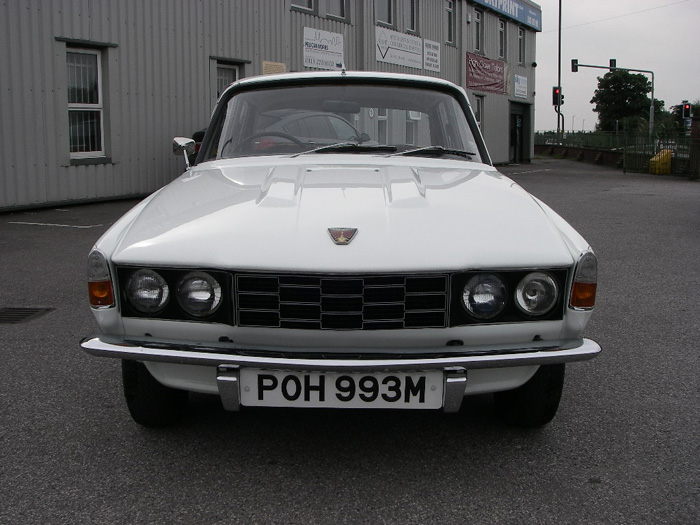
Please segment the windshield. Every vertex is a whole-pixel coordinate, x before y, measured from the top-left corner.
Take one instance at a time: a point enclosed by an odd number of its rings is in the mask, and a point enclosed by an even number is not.
[[[322,153],[392,154],[427,148],[423,151],[415,151],[416,155],[434,155],[436,151],[457,158],[481,161],[481,150],[469,126],[467,115],[456,98],[443,91],[396,85],[352,84],[321,84],[315,85],[270,88],[244,91],[234,95],[228,102],[209,149],[208,159],[248,156],[298,154],[307,152]]]

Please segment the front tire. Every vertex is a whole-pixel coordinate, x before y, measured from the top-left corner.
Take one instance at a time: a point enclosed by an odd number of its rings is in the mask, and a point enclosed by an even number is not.
[[[496,410],[500,417],[507,423],[514,426],[528,428],[542,427],[552,421],[557,412],[563,390],[565,371],[565,364],[542,365],[528,382],[513,390],[494,393]]]
[[[161,427],[171,425],[180,420],[186,407],[188,398],[188,392],[164,386],[153,377],[143,363],[129,360],[122,360],[122,378],[124,394],[129,412],[136,423],[149,427]]]

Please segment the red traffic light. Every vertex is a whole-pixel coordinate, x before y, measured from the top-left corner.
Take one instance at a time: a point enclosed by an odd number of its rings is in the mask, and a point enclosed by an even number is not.
[[[683,103],[682,110],[682,118],[691,118],[691,105],[688,103]]]
[[[560,106],[562,102],[561,87],[559,86],[554,86],[552,92],[552,104],[555,106]]]

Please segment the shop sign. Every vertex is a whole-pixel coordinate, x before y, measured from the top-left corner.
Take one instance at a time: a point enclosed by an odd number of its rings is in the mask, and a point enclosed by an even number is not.
[[[487,59],[481,56],[467,53],[467,88],[478,91],[482,91],[502,94],[506,93],[506,80],[505,63],[501,61]]]

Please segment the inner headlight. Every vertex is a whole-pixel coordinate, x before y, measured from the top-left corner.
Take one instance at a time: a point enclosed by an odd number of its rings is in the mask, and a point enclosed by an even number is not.
[[[220,307],[222,296],[222,288],[219,282],[212,276],[204,272],[191,272],[186,275],[178,282],[176,294],[178,303],[185,312],[195,317],[204,317],[212,314]]]
[[[490,319],[495,317],[502,312],[506,304],[507,294],[505,283],[495,274],[478,274],[470,279],[463,290],[462,301],[465,308],[473,317],[483,320]]]
[[[136,270],[129,278],[126,287],[126,294],[129,304],[136,310],[142,313],[149,314],[154,314],[158,313],[164,309],[168,302],[169,296],[169,288],[163,277],[158,273],[149,269]]]
[[[555,280],[549,274],[541,272],[534,272],[528,274],[520,281],[515,290],[515,301],[518,308],[527,315],[540,316],[545,314],[552,310],[556,303],[558,298],[558,288]]]

